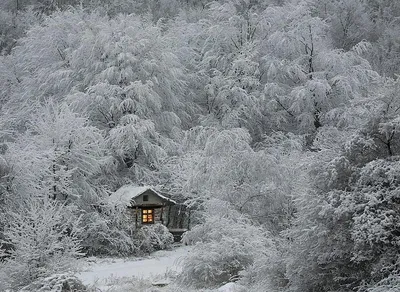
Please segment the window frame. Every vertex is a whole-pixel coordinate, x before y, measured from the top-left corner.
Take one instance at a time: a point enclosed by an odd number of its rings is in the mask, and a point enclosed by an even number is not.
[[[154,224],[155,220],[154,215],[155,215],[154,208],[143,208],[141,211],[141,220],[142,224]],[[151,220],[150,222],[148,218],[149,214],[151,215]],[[146,217],[146,222],[145,219],[145,215]],[[146,210],[146,214],[145,212]]]

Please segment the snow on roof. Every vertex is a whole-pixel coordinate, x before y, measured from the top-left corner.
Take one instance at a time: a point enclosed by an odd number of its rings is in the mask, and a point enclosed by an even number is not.
[[[158,196],[163,199],[174,204],[176,204],[177,203],[173,200],[162,195],[151,187],[149,186],[141,186],[129,185],[125,185],[112,194],[111,194],[109,198],[109,202],[116,205],[123,205],[127,206],[131,205],[132,200],[133,200],[148,190],[150,190]]]

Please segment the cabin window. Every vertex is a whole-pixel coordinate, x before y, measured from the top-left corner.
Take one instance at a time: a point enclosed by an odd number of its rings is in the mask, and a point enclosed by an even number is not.
[[[143,201],[148,201],[148,195],[143,195]]]
[[[154,210],[152,209],[143,209],[142,212],[142,223],[154,223]]]

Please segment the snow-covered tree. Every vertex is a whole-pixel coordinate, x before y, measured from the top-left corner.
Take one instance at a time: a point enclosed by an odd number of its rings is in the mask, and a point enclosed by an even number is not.
[[[333,1],[315,1],[310,3],[312,11],[326,21],[329,26],[328,30],[333,38],[334,47],[343,49],[346,51],[351,49],[356,44],[364,40],[370,40],[374,29],[372,20],[369,14],[368,7],[364,1],[356,0],[345,1],[339,0]]]
[[[31,211],[40,207],[86,226],[78,237],[81,250],[91,255],[104,254],[122,255],[153,248],[151,241],[163,242],[150,229],[137,232],[122,209],[115,208],[107,203],[108,194],[127,182],[158,185],[191,209],[191,223],[197,225],[185,237],[198,248],[184,264],[183,281],[193,279],[196,286],[212,286],[235,276],[252,291],[378,291],[398,287],[398,206],[399,104],[398,100],[399,28],[400,7],[398,1],[382,0],[220,0],[214,1],[172,0],[131,1],[125,0],[4,0],[0,4],[0,210],[3,216],[0,223],[0,237],[19,262],[24,264],[23,247],[17,242],[18,228],[34,215]],[[3,272],[24,275],[23,265],[8,266]],[[53,225],[50,238],[53,243],[71,238],[69,233],[55,240]],[[35,277],[47,274],[29,266]],[[19,285],[13,277],[8,276],[13,287]],[[54,262],[52,256],[46,253],[46,262]]]
[[[145,180],[147,171],[157,168],[160,160],[168,153],[175,151],[174,139],[180,138],[180,128],[188,125],[190,119],[187,113],[192,108],[190,100],[182,101],[187,92],[184,67],[174,52],[175,45],[171,35],[164,33],[161,25],[133,15],[119,15],[112,19],[100,12],[87,12],[81,9],[73,9],[55,13],[45,19],[43,23],[32,27],[13,52],[11,64],[6,68],[14,68],[18,73],[18,85],[7,90],[6,103],[9,120],[19,121],[18,128],[34,114],[34,102],[42,103],[49,99],[59,102],[65,101],[77,112],[89,117],[92,125],[106,132],[107,146],[120,162],[120,169],[124,172],[128,179]],[[136,133],[134,141],[125,139],[132,131]],[[133,166],[132,171],[124,170]]]
[[[90,200],[98,197],[91,179],[100,173],[107,158],[102,133],[97,129],[88,125],[87,119],[83,118],[72,112],[66,104],[59,105],[49,102],[45,105],[37,108],[37,117],[28,123],[26,132],[18,136],[6,152],[5,157],[12,166],[12,176],[15,192],[25,196],[40,194],[64,201],[69,200]]]
[[[397,83],[392,80],[385,80],[384,85],[377,86],[378,90],[370,98],[364,99],[362,103],[355,103],[352,113],[360,115],[356,118],[361,128],[341,134],[338,130],[326,129],[324,134],[317,135],[319,152],[312,156],[317,163],[308,167],[314,180],[310,191],[300,196],[296,201],[296,218],[287,234],[292,240],[292,251],[288,255],[287,274],[290,288],[294,291],[303,291],[307,289],[359,289],[367,292],[368,287],[383,286],[398,272],[398,259],[395,254],[397,238],[398,220],[395,214],[398,208],[397,189],[398,180],[397,173],[397,129],[396,124],[398,108],[393,93],[396,92]]]
[[[298,131],[309,134],[323,126],[342,126],[351,123],[351,117],[346,115],[346,106],[350,106],[350,101],[359,98],[368,89],[368,85],[377,75],[366,60],[360,57],[360,53],[367,49],[368,44],[362,42],[357,44],[348,52],[334,49],[331,44],[331,40],[328,34],[328,24],[320,18],[315,16],[305,0],[295,4],[288,4],[282,7],[271,7],[266,10],[265,16],[271,25],[271,31],[265,43],[265,71],[263,77],[266,83],[264,93],[269,112],[274,114],[276,123],[287,130],[292,131]]]
[[[4,246],[10,249],[1,255],[6,256],[0,268],[1,289],[11,288],[16,289],[29,283],[37,279],[51,275],[54,273],[60,273],[72,271],[76,268],[76,259],[81,256],[79,234],[82,230],[78,221],[74,215],[73,217],[74,209],[63,204],[46,197],[40,198],[34,196],[28,197],[13,211],[7,210],[7,213],[1,215],[1,220],[5,221],[4,232],[4,240],[1,242],[2,246],[1,252]]]
[[[274,257],[274,246],[272,241],[262,228],[252,225],[250,220],[236,211],[226,202],[215,199],[207,202],[207,208],[211,215],[205,221],[202,225],[198,225],[185,235],[184,242],[191,244],[195,244],[194,251],[184,259],[183,268],[180,278],[182,282],[195,287],[213,286],[237,279],[244,270],[252,264],[261,253],[271,259]]]

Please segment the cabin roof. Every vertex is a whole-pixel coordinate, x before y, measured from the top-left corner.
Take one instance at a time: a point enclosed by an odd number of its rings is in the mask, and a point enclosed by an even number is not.
[[[149,190],[161,199],[173,204],[176,204],[176,201],[166,197],[155,190],[152,187],[148,186],[137,186],[129,184],[121,187],[115,192],[111,194],[109,198],[109,202],[115,205],[120,205],[131,206],[134,200],[134,199],[138,197],[144,193]]]

